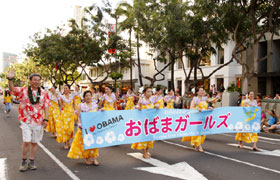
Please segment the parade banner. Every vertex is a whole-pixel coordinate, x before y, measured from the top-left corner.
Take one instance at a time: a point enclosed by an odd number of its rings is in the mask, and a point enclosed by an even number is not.
[[[100,148],[105,147],[123,144],[132,144],[130,143],[179,138],[185,136],[191,136],[217,134],[225,133],[248,132],[254,132],[258,133],[260,131],[261,113],[261,107],[222,107],[212,110],[204,110],[200,112],[198,110],[180,109],[162,109],[128,110],[124,110],[89,112],[81,113],[82,131],[83,135],[84,149]]]

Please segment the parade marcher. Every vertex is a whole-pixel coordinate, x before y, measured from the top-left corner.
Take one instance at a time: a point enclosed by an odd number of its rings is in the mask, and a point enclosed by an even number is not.
[[[11,71],[8,74],[9,89],[14,95],[19,97],[19,101],[20,101],[18,118],[21,123],[22,134],[23,138],[22,149],[22,162],[19,169],[22,172],[27,171],[28,169],[32,170],[36,170],[37,168],[35,165],[35,156],[37,152],[38,144],[42,139],[45,126],[46,127],[48,120],[48,108],[50,104],[48,94],[46,91],[40,88],[41,81],[41,77],[38,73],[31,74],[29,78],[30,82],[30,86],[21,88],[22,87],[14,87],[13,80],[15,76],[15,72]],[[29,160],[27,163],[27,159],[29,148],[30,145],[30,153]],[[43,120],[43,111],[45,117]]]
[[[51,105],[50,104],[49,111],[49,121],[47,126],[46,129],[47,132],[51,132],[53,137],[57,136],[56,135],[56,125],[60,120],[60,109],[59,98],[60,96],[58,92],[57,92],[55,87],[52,87],[50,90],[49,97]]]
[[[82,99],[81,96],[80,86],[77,84],[75,87],[75,94],[74,92],[75,96],[74,94],[75,108],[77,110],[79,106],[79,103],[80,105]],[[74,120],[76,124],[78,119],[77,112],[77,111],[75,113],[75,119]]]
[[[135,96],[131,89],[128,89],[125,99],[126,99],[126,103],[125,110],[131,110],[135,108],[134,106],[134,102]]]
[[[160,108],[158,109],[163,109],[164,107],[164,97],[162,95],[162,89],[159,87],[157,87],[156,90],[156,92],[154,96],[152,97],[155,98],[154,103],[155,101],[155,105],[156,105]]]
[[[247,143],[253,143],[252,149],[255,151],[258,151],[258,149],[256,145],[257,141],[258,141],[258,137],[257,133],[237,133],[235,139],[235,140],[239,141],[238,146],[238,148],[244,148],[243,145],[243,141]],[[257,107],[257,102],[254,98],[254,92],[249,92],[248,94],[248,98],[242,101],[241,106],[244,107]]]
[[[91,165],[92,164],[97,166],[100,164],[99,163],[96,158],[99,156],[97,147],[96,149],[94,149],[84,150],[83,139],[82,135],[80,113],[87,112],[91,112],[98,111],[98,106],[96,103],[96,101],[93,101],[92,92],[89,90],[88,90],[84,92],[83,97],[85,102],[80,104],[79,103],[78,112],[78,127],[79,127],[76,133],[69,152],[67,156],[70,158],[75,159],[85,159],[87,165]],[[93,158],[93,161],[90,159]]]
[[[6,90],[4,94],[4,99],[5,109],[5,113],[8,117],[9,112],[10,114],[11,109],[12,99],[12,95],[11,95],[9,90]]]
[[[70,140],[73,136],[74,130],[75,107],[75,103],[74,98],[75,95],[70,93],[70,85],[64,85],[64,94],[62,95],[60,95],[60,99],[59,99],[61,106],[61,117],[59,122],[57,125],[57,142],[61,143],[64,142],[64,149],[69,149],[70,145]]]
[[[203,109],[204,110],[208,109],[208,104],[206,94],[203,88],[199,88],[198,93],[197,91],[197,96],[193,98],[192,103],[191,101],[190,109],[194,109],[199,111],[200,113]],[[201,135],[197,136],[192,136],[184,137],[182,138],[182,142],[186,141],[190,141],[191,146],[193,146],[196,150],[200,152],[204,152],[203,147],[202,149],[202,144],[204,143],[206,136],[204,135]]]
[[[92,86],[90,86],[90,90],[92,93],[93,102],[94,100],[96,104],[97,102],[98,104],[99,98],[99,93],[95,90],[97,89]]]
[[[154,99],[152,96],[152,89],[149,87],[147,87],[143,90],[144,96],[141,97],[138,103],[137,108],[138,110],[147,109],[153,109],[155,106],[158,110],[159,108],[159,104],[155,105]],[[154,144],[154,141],[147,141],[145,142],[133,143],[131,147],[132,149],[143,150],[143,156],[145,159],[149,159],[151,156],[151,154],[149,152],[149,148],[153,148]]]
[[[105,88],[105,93],[100,99],[99,106],[104,107],[102,108],[106,111],[111,110],[115,110],[117,109],[116,102],[116,97],[111,86],[107,85]]]
[[[164,102],[165,101],[167,105],[166,104],[166,108],[170,109],[174,109],[174,105],[175,99],[174,92],[171,88],[170,90],[169,88],[168,93],[164,98]]]

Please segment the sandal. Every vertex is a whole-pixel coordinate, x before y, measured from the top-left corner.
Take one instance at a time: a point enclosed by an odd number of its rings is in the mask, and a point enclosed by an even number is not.
[[[238,145],[237,147],[241,149],[244,149],[243,145]]]
[[[255,151],[259,151],[259,149],[255,147],[253,147],[252,150]]]
[[[150,159],[150,156],[147,154],[143,154],[143,158],[148,159]]]
[[[197,150],[199,152],[203,152],[205,151],[201,148],[203,147],[198,147]]]
[[[99,162],[96,160],[94,160],[93,163],[94,166],[99,166]]]

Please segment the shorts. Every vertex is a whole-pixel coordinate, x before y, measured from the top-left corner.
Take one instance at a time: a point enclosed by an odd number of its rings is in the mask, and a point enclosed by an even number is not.
[[[276,125],[276,130],[280,130],[280,125]]]
[[[11,109],[11,103],[5,103],[6,111],[10,111]]]
[[[27,142],[38,143],[42,140],[44,131],[44,129],[42,125],[30,124],[26,124],[28,123],[21,122],[21,126],[20,126],[22,130],[22,132],[23,142]]]

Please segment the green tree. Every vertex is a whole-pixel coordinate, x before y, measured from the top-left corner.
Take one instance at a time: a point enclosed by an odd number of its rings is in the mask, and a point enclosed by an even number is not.
[[[270,38],[270,46],[272,46],[273,40],[275,34],[279,35],[280,13],[280,0],[268,0],[264,1],[256,0],[218,0],[220,1],[212,0],[205,1],[201,0],[198,0],[197,3],[202,13],[203,12],[208,16],[217,16],[222,23],[223,27],[225,28],[229,35],[230,39],[234,41],[235,45],[232,51],[232,56],[242,67],[242,89],[243,93],[247,93],[249,90],[250,83],[252,79],[257,76],[258,67],[258,63],[265,60],[272,55],[272,52],[268,52],[266,56],[261,58],[254,57],[253,63],[248,62],[246,58],[241,58],[240,54],[247,50],[251,50],[252,54],[256,54],[257,50],[258,44],[261,40],[265,40]]]

